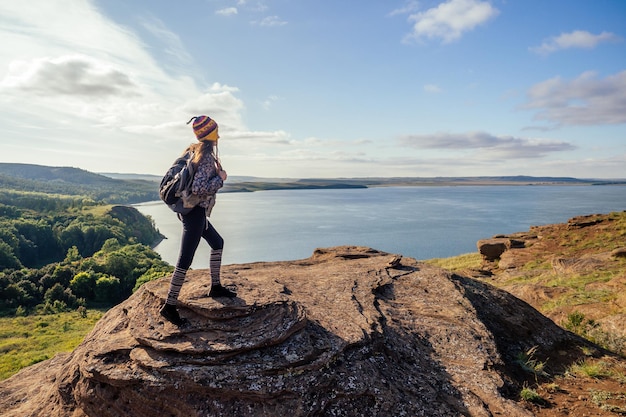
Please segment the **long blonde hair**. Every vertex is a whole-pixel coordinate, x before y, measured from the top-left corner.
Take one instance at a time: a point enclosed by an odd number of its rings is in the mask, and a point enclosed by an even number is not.
[[[185,151],[185,153],[190,150],[194,153],[194,157],[192,161],[196,166],[206,153],[212,155],[218,167],[222,167],[221,166],[217,153],[217,144],[214,145],[212,141],[205,141],[207,140],[191,144]]]

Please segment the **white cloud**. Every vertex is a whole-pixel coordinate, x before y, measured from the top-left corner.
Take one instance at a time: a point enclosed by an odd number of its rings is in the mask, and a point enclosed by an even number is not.
[[[395,9],[388,14],[388,16],[393,16],[407,14],[414,12],[416,12],[420,9],[419,2],[415,0],[409,0],[403,7],[396,9]]]
[[[293,144],[294,142],[290,139],[290,135],[286,132],[282,130],[270,132],[264,131],[233,131],[229,133],[229,140],[236,140],[251,141],[255,142],[255,145],[278,144]],[[246,146],[250,146],[249,142]]]
[[[532,51],[544,55],[560,50],[574,48],[581,48],[590,49],[595,47],[599,44],[605,42],[615,42],[621,40],[620,37],[612,33],[605,31],[597,35],[591,33],[586,31],[577,30],[569,33],[563,33],[560,35],[544,41],[540,46],[528,48]]]
[[[438,85],[432,84],[427,84],[423,86],[425,92],[430,93],[441,93],[442,91],[442,90]]]
[[[459,150],[478,149],[487,157],[492,157],[516,159],[527,158],[537,158],[542,157],[549,153],[575,150],[574,146],[566,142],[543,139],[525,138],[517,138],[510,136],[497,136],[483,132],[469,132],[467,133],[440,133],[424,135],[409,135],[399,138],[399,145],[422,149]]]
[[[91,1],[84,0],[54,0],[39,2],[0,2],[0,15],[3,19],[0,28],[4,45],[0,49],[0,63],[13,60],[17,57],[37,57],[66,55],[70,53],[88,55],[101,60],[135,62],[150,58],[143,45],[135,35],[124,28],[103,17]]]
[[[188,100],[181,106],[182,112],[192,116],[205,114],[216,120],[220,127],[221,131],[236,130],[245,130],[244,124],[241,117],[244,106],[243,102],[233,94],[238,90],[233,90],[233,88],[228,86],[215,83],[209,91]]]
[[[263,19],[259,21],[253,21],[252,23],[256,25],[266,27],[270,27],[283,26],[287,24],[287,22],[282,20],[277,16],[268,16]]]
[[[275,95],[271,95],[261,103],[262,107],[266,110],[270,110],[271,106],[272,108],[273,103],[280,99],[279,98],[279,97]]]
[[[440,4],[436,7],[409,16],[409,20],[414,22],[412,34],[408,37],[418,40],[422,38],[435,39],[441,39],[445,44],[459,39],[465,32],[469,31],[493,18],[498,15],[499,11],[486,1],[474,0],[449,0]]]
[[[160,20],[154,17],[141,19],[143,27],[159,40],[161,44],[165,46],[163,50],[177,66],[189,65],[194,61],[191,55],[185,48],[179,36],[167,28],[165,24]]]
[[[559,77],[553,78],[537,84],[528,91],[527,100],[523,107],[527,109],[537,109],[536,119],[543,120],[563,125],[591,125],[622,124],[626,123],[626,71],[621,72],[599,80],[593,72],[582,73],[577,79],[569,81],[563,80]]]
[[[30,2],[13,3],[10,7],[0,1],[0,35],[4,41],[0,52],[0,132],[3,138],[3,159],[48,165],[78,166],[90,170],[105,171],[158,173],[171,162],[172,157],[194,138],[190,127],[184,123],[192,116],[206,113],[218,121],[223,135],[245,139],[247,130],[242,116],[245,106],[236,87],[215,82],[207,86],[199,86],[188,74],[195,72],[193,59],[186,51],[179,38],[156,18],[146,18],[141,21],[154,37],[153,43],[148,44],[127,28],[114,24],[87,0],[51,0],[35,4]],[[286,132],[254,132],[261,137],[258,142],[285,143]],[[173,66],[169,72],[163,69],[165,60],[158,61],[152,54],[164,52],[187,65]]]
[[[11,93],[7,90],[14,89],[42,96],[53,96],[57,95],[102,97],[111,96],[128,96],[137,94],[137,86],[127,74],[113,67],[109,64],[90,57],[79,55],[68,55],[55,58],[40,58],[27,61],[14,61],[9,64],[9,70],[7,75],[0,83],[0,87],[5,94]]]
[[[236,7],[227,7],[229,8],[224,8],[216,11],[215,13],[219,15],[226,16],[230,16],[239,14],[238,13],[238,11]]]
[[[251,5],[248,1],[244,0],[238,0],[236,5],[240,6],[246,10],[252,12],[263,12],[267,11],[269,7],[264,3],[261,1],[257,1],[253,4]]]

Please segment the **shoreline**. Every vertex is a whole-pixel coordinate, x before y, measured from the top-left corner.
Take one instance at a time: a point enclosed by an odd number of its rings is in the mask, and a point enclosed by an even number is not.
[[[382,179],[377,178],[365,179],[304,179],[289,181],[271,180],[265,181],[261,180],[255,181],[234,181],[230,183],[226,183],[220,192],[249,192],[275,190],[340,189],[356,189],[390,187],[434,187],[481,186],[626,186],[626,180],[584,180],[572,178],[557,179],[551,178],[534,178],[530,177],[510,178],[467,177],[453,178],[441,177],[443,178],[404,178]]]

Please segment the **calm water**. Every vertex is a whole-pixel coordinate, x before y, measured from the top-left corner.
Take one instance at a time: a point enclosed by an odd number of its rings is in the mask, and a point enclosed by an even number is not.
[[[420,259],[452,256],[476,251],[476,241],[500,233],[504,234],[528,230],[530,226],[566,222],[569,218],[580,215],[626,210],[626,186],[466,186],[462,187],[398,187],[340,190],[299,190],[220,194],[210,220],[225,239],[224,260],[226,264],[300,259],[309,257],[315,248],[342,245],[361,245]],[[181,225],[175,215],[161,201],[135,205],[144,214],[152,216],[158,229],[167,238],[155,248],[165,261],[175,264],[180,243]],[[208,267],[208,245],[202,240],[192,266],[197,269]]]

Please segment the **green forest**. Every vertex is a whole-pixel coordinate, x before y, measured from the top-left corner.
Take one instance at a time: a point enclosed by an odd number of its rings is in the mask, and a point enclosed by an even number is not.
[[[91,307],[106,308],[116,304],[128,297],[142,283],[165,275],[173,269],[150,247],[162,238],[152,221],[127,204],[156,198],[156,186],[155,182],[116,180],[73,168],[57,168],[12,164],[0,164],[0,315],[6,316],[53,313]]]

